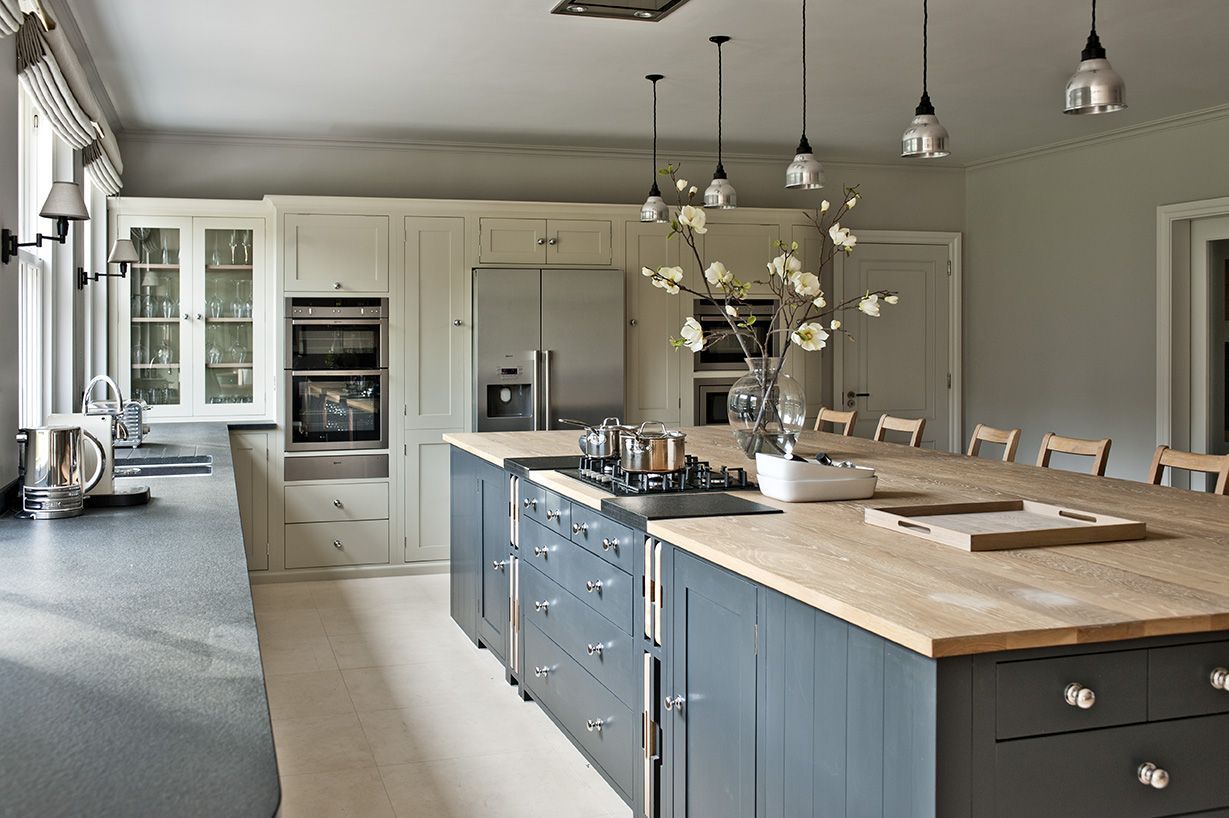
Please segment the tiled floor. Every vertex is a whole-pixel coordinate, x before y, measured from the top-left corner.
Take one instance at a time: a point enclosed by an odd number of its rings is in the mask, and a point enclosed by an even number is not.
[[[521,701],[494,657],[470,644],[448,615],[448,576],[430,575],[252,586],[283,792],[282,818],[361,818],[628,818],[630,810],[534,704]]]

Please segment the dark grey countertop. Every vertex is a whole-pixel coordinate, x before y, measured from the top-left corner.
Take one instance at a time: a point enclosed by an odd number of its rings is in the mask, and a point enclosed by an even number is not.
[[[278,807],[280,791],[225,423],[156,425],[142,453],[154,454],[163,445],[213,456],[213,476],[122,480],[150,484],[153,499],[147,507],[88,510],[82,517],[50,522],[0,518],[0,811],[3,815],[76,816],[271,816]]]

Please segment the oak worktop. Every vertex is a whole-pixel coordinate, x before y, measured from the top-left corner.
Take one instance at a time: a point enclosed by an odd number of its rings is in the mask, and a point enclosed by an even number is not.
[[[1229,498],[1128,481],[943,453],[822,433],[805,433],[797,451],[803,455],[825,450],[835,459],[850,459],[879,470],[878,490],[872,500],[788,505],[749,491],[746,496],[785,509],[785,514],[652,521],[648,533],[727,569],[929,657],[1121,640],[1148,636],[1229,630]],[[994,552],[970,553],[863,523],[863,508],[1008,498],[1035,500],[1144,521],[1148,536],[1140,541]],[[575,453],[576,431],[446,434],[443,440],[502,467],[504,458]],[[724,426],[686,429],[688,453],[717,464],[754,466],[741,455]],[[554,472],[534,471],[533,482],[596,509],[605,493]]]

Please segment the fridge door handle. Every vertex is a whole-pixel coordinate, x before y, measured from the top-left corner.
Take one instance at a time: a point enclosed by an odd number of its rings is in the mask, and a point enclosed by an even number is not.
[[[544,390],[543,407],[545,418],[544,426],[547,431],[552,430],[551,411],[551,350],[546,350],[542,352],[543,360],[543,380]]]
[[[540,351],[536,349],[532,351],[532,365],[533,371],[531,383],[532,427],[532,431],[539,431],[539,403],[540,399],[539,374],[541,368],[540,361]]]

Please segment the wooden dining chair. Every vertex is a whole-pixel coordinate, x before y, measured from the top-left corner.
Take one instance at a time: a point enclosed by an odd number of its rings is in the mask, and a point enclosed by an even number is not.
[[[979,455],[981,444],[985,442],[1004,445],[1004,449],[1002,458],[1003,462],[1014,462],[1022,433],[1022,429],[1016,428],[1008,430],[1003,430],[981,424],[975,427],[967,452],[969,456],[974,457]]]
[[[873,437],[874,441],[884,441],[886,431],[904,432],[910,435],[908,446],[919,447],[925,425],[925,418],[911,419],[893,417],[887,414],[882,414],[879,420]]]
[[[1150,482],[1155,485],[1160,485],[1165,467],[1177,468],[1217,475],[1217,479],[1214,494],[1229,495],[1229,455],[1217,455],[1196,453],[1174,450],[1165,445],[1159,445],[1156,450],[1151,466],[1149,477]]]
[[[1040,467],[1050,467],[1051,454],[1056,452],[1074,455],[1094,457],[1091,473],[1097,476],[1104,476],[1112,440],[1108,438],[1097,440],[1061,436],[1049,431],[1043,438],[1036,464]]]
[[[826,422],[834,425],[834,433],[838,431],[845,436],[852,436],[858,413],[854,411],[847,412],[830,409],[826,407],[820,407],[814,427],[814,431],[823,431],[822,426]]]

